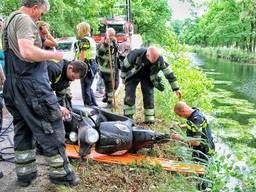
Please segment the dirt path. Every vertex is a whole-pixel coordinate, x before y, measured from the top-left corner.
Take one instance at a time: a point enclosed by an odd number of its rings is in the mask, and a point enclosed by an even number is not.
[[[16,181],[15,166],[14,164],[6,161],[0,161],[0,170],[4,173],[4,177],[0,179],[0,191],[3,192],[22,192],[26,191],[33,192],[41,192],[45,191],[47,186],[50,184],[47,178],[47,169],[45,165],[46,162],[42,156],[37,156],[38,170],[38,178],[34,181],[32,185],[26,188],[22,188],[18,186]],[[6,110],[4,107],[4,114],[3,127],[5,128],[9,126],[10,124],[10,128],[7,130],[11,130],[11,131],[3,136],[0,137],[0,149],[2,153],[12,153],[11,155],[3,155],[4,159],[8,158],[13,157],[13,148],[12,149],[13,143],[13,131],[12,118]],[[9,160],[13,162],[13,159]],[[7,150],[5,149],[7,146]]]

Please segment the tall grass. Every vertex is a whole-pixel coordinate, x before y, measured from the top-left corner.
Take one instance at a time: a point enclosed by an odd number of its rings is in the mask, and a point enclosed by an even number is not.
[[[206,77],[204,73],[197,68],[190,66],[191,60],[184,54],[180,54],[173,57],[168,57],[168,53],[166,52],[167,57],[172,69],[173,69],[174,73],[178,80],[180,89],[182,92],[182,98],[188,105],[197,107],[203,109],[203,111],[207,112],[211,111],[211,99],[209,95],[209,91],[212,87],[212,81]],[[164,119],[167,123],[178,118],[174,114],[173,110],[174,106],[178,100],[175,94],[172,90],[168,82],[165,79],[165,89],[163,92],[155,91],[156,105],[156,112],[157,118]]]
[[[206,48],[198,47],[193,47],[192,50],[197,53],[200,54],[210,57],[223,59],[232,61],[236,62],[245,63],[256,64],[256,54],[251,52],[241,51],[243,50],[233,48],[217,47],[204,47]]]
[[[250,156],[243,151],[241,152],[236,152],[231,159],[231,154],[221,154],[215,153],[207,165],[207,173],[204,178],[194,177],[193,181],[200,181],[200,179],[208,182],[213,187],[209,190],[213,192],[228,192],[232,191],[243,192],[252,192],[256,191],[255,171],[256,159],[253,152]],[[201,109],[205,112],[210,112],[212,108],[211,104],[212,96],[210,96],[210,90],[212,87],[212,81],[206,77],[204,73],[198,69],[190,66],[190,60],[182,54],[175,55],[175,56],[167,54],[168,59],[177,78],[178,78],[179,84],[183,94],[183,100],[187,102],[191,106],[195,106]],[[156,110],[157,120],[161,125],[165,125],[165,127],[158,126],[160,130],[166,130],[172,121],[177,121],[181,123],[182,120],[175,115],[173,111],[173,107],[178,100],[172,91],[167,81],[165,81],[165,91],[163,92],[156,91]],[[172,148],[167,148],[166,153],[180,158],[181,156],[183,161],[189,161],[191,160],[190,156],[191,152],[179,143],[172,145]],[[221,52],[220,50],[215,52],[210,48],[201,49],[201,51],[207,52],[215,57],[219,57],[215,54]],[[238,56],[239,52],[227,50],[227,53],[231,55],[236,53]],[[165,188],[162,184],[159,191]],[[180,180],[179,185],[185,180]],[[191,191],[196,190],[191,188]]]

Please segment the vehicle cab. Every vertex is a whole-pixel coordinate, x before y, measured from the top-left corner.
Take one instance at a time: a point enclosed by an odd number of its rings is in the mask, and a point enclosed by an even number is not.
[[[71,61],[75,59],[75,44],[77,41],[75,37],[63,37],[58,39],[57,40],[58,45],[57,50],[58,50],[62,52],[63,52],[64,56],[63,58],[69,61]]]
[[[131,36],[133,32],[133,27],[132,23],[128,22],[125,20],[118,18],[112,18],[108,19],[100,19],[100,25],[98,30],[93,36],[93,37],[96,42],[98,44],[105,35],[107,27],[108,28],[114,28],[116,32],[116,38],[119,43],[125,41],[126,39],[126,37]]]

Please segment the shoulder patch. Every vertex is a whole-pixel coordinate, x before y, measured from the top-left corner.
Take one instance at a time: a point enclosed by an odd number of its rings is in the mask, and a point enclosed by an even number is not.
[[[86,38],[84,38],[80,40],[80,48],[83,48],[88,49],[90,46],[90,41]]]

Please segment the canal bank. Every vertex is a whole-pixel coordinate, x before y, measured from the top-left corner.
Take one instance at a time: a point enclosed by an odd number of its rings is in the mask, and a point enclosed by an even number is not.
[[[256,66],[242,63],[233,63],[215,59],[209,59],[192,53],[189,55],[192,60],[192,65],[200,67],[207,76],[213,80],[214,87],[210,93],[210,97],[212,97],[213,109],[213,115],[218,123],[214,128],[215,137],[225,144],[231,151],[224,154],[218,154],[217,162],[215,162],[215,167],[219,166],[226,173],[218,173],[219,179],[231,177],[238,179],[239,183],[236,190],[234,186],[234,191],[255,191],[255,181],[250,178],[255,177],[256,157],[256,96]],[[234,154],[235,158],[228,164],[226,164],[226,160],[230,159]],[[209,171],[214,171],[218,172],[218,169]]]

